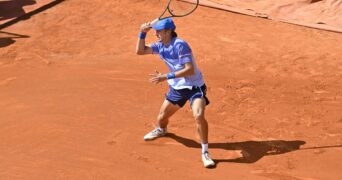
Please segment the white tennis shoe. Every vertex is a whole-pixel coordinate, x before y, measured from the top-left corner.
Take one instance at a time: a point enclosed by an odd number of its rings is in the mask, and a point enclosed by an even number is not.
[[[156,128],[150,132],[145,135],[144,138],[145,141],[156,139],[156,138],[164,136],[168,133],[167,132],[166,128],[162,128],[158,127]]]
[[[204,167],[209,168],[214,167],[215,165],[215,163],[212,159],[207,151],[203,153],[202,154],[202,161],[204,165]]]

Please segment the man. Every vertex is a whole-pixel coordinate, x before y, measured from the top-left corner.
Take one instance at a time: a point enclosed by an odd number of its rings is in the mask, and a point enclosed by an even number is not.
[[[141,25],[138,41],[137,40],[136,52],[138,55],[153,54],[158,54],[168,67],[170,71],[169,73],[163,74],[157,71],[151,75],[150,81],[156,84],[165,81],[167,81],[169,85],[169,90],[164,101],[161,106],[160,111],[157,117],[156,128],[144,136],[144,140],[151,140],[166,135],[169,118],[189,100],[197,126],[197,130],[201,141],[202,151],[202,160],[205,167],[212,167],[216,165],[209,155],[208,148],[208,124],[205,118],[205,107],[210,103],[206,95],[206,87],[201,72],[196,65],[190,46],[183,40],[177,37],[177,33],[175,31],[176,27],[171,17],[157,22],[152,28],[156,30],[156,34],[158,41],[149,45],[145,45],[145,39],[147,34],[151,28],[150,23],[145,23]]]

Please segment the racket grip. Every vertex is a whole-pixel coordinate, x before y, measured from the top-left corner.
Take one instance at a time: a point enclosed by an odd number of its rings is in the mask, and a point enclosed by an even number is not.
[[[150,27],[154,26],[159,20],[159,18],[155,18],[157,19],[152,20],[149,24]]]

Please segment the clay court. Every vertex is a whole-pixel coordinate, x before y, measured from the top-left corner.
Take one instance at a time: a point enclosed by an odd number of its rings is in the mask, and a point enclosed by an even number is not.
[[[46,6],[53,1],[44,0],[29,2],[16,12],[2,14],[1,24],[7,23],[0,31],[0,180],[128,180],[167,179],[190,180],[338,180],[342,178],[342,33],[313,28],[201,6],[192,14],[183,18],[174,18],[178,35],[191,45],[198,65],[203,72],[208,89],[207,95],[211,102],[206,111],[206,117],[209,123],[209,147],[212,157],[217,164],[215,168],[207,169],[203,167],[200,157],[200,146],[191,110],[188,104],[170,119],[169,135],[149,142],[143,141],[143,136],[153,128],[153,124],[168,87],[166,83],[155,85],[149,82],[149,74],[157,70],[164,73],[168,71],[164,63],[156,55],[136,56],[135,49],[140,25],[157,17],[165,6],[157,0],[63,1]],[[157,39],[151,31],[145,41],[152,42]]]

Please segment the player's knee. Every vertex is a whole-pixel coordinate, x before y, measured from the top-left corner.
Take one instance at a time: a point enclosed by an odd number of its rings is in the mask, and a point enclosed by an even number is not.
[[[204,121],[205,121],[204,114],[200,113],[194,113],[193,115],[196,122],[200,124]]]

